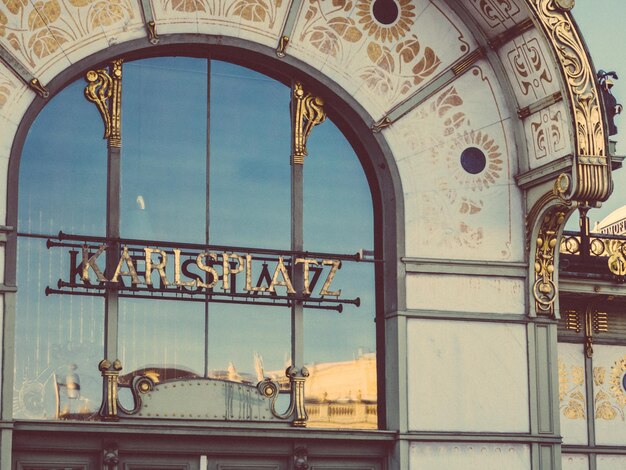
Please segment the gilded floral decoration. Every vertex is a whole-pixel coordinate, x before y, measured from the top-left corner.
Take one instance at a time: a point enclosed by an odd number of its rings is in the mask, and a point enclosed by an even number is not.
[[[15,84],[7,74],[0,72],[0,110],[7,104],[10,98],[13,91],[15,90],[16,86]]]
[[[102,28],[116,26],[123,27],[135,17],[133,6],[129,0],[44,0],[32,2],[24,0],[2,0],[0,7],[0,40],[8,42],[8,49],[32,69],[36,68],[42,59],[49,57],[83,39],[96,34],[102,34]]]
[[[309,44],[324,54],[332,56],[343,71],[351,70],[362,79],[365,85],[370,91],[384,99],[388,103],[393,103],[407,96],[410,92],[427,79],[433,77],[440,67],[441,61],[432,45],[423,44],[415,25],[416,16],[414,3],[410,0],[397,0],[398,12],[396,19],[389,24],[378,21],[373,13],[373,0],[335,0],[331,1],[309,0],[299,36],[299,41]]]
[[[252,24],[265,25],[270,28],[274,28],[279,17],[279,10],[283,3],[283,0],[163,0],[161,7],[166,12],[170,11],[186,13],[199,13],[207,16],[229,18],[239,18]]]
[[[446,236],[441,241],[463,247],[477,248],[484,243],[485,232],[477,218],[485,207],[485,197],[499,184],[506,173],[504,155],[499,128],[489,129],[475,129],[464,105],[465,100],[454,85],[441,92],[429,105],[417,109],[417,120],[411,119],[411,126],[406,128],[405,136],[412,141],[412,148],[425,150],[431,170],[432,180],[435,191],[424,191],[422,195],[425,204],[433,207],[428,218],[432,217],[433,233],[441,227],[450,226],[444,232]],[[485,167],[473,173],[464,170],[460,158],[464,150],[469,148],[476,149],[485,157]],[[414,132],[422,126],[428,126],[426,132]]]
[[[595,393],[594,400],[594,406],[595,418],[600,420],[611,421],[619,418],[623,421],[626,421],[625,408],[626,410],[626,391],[624,388],[624,377],[626,374],[626,355],[613,363],[607,372],[607,367],[603,366],[597,366],[593,368],[594,389]]]
[[[567,418],[572,420],[585,419],[584,370],[582,366],[572,365],[567,365],[559,359],[558,364],[559,388],[559,397],[561,413]]]

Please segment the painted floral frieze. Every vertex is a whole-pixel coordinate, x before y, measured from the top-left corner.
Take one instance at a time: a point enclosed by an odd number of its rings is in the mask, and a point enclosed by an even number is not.
[[[242,20],[252,25],[272,29],[280,25],[283,18],[283,0],[161,0],[161,13],[166,16],[178,13],[194,13],[193,20],[214,17],[218,17],[237,24]]]
[[[32,70],[36,70],[42,61],[64,51],[75,43],[94,35],[103,33],[103,28],[125,27],[137,15],[130,0],[42,0],[31,2],[24,0],[2,0],[0,4],[0,40],[24,65]]]
[[[507,175],[505,135],[501,126],[495,125],[485,127],[477,126],[472,118],[474,109],[463,88],[453,85],[446,88],[432,99],[395,124],[403,140],[407,142],[422,175],[428,175],[427,180],[421,181],[419,195],[422,226],[433,236],[426,237],[425,243],[476,249],[484,246],[487,235],[485,224],[489,217],[484,211],[490,212],[489,203]],[[476,168],[468,168],[463,159],[464,153],[478,159]],[[479,67],[475,67],[470,73],[485,83],[486,78]],[[508,248],[501,251],[503,257],[509,256]]]
[[[456,59],[469,51],[469,46],[461,32],[451,44],[436,41],[433,31],[427,30],[429,17],[446,15],[435,5],[425,1],[402,0],[395,2],[398,11],[384,22],[374,14],[374,0],[308,0],[294,34],[294,47],[305,53],[313,55],[321,53],[328,56],[326,64],[345,77],[360,78],[365,89],[372,97],[388,106],[401,101],[442,71],[446,65],[441,54],[445,52],[448,63],[450,51],[441,49],[458,47],[454,54]]]

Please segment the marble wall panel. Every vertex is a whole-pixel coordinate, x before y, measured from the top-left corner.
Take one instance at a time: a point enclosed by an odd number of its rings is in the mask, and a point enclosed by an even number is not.
[[[513,178],[517,170],[513,132],[501,90],[490,66],[482,60],[453,83],[383,131],[397,159],[405,194],[406,246],[407,256],[432,258],[475,259],[503,261],[521,261],[523,257],[523,217],[520,191]],[[483,155],[483,165],[476,168],[469,168],[463,152],[475,151]]]
[[[546,48],[538,30],[531,29],[503,45],[498,51],[499,56],[509,77],[520,108],[525,107],[560,90],[559,71],[553,68],[553,61],[549,59],[549,53]]]
[[[594,399],[596,439],[596,445],[626,445],[626,346],[594,345],[593,363]]]
[[[408,411],[409,429],[414,431],[525,432],[529,431],[527,344],[526,326],[522,325],[462,321],[419,319],[409,319],[407,323],[407,358],[409,407]]]
[[[573,153],[573,144],[570,127],[567,120],[568,113],[564,102],[560,102],[556,104],[539,111],[525,118],[523,122],[527,145],[529,158],[529,164],[531,168],[536,168],[550,162],[550,161]]]
[[[587,402],[583,344],[558,343],[558,362],[560,417],[561,433],[564,445],[584,445],[588,444],[587,427]]]
[[[626,468],[626,455],[603,455],[601,454],[596,457],[596,470],[613,470],[622,469]]]
[[[475,443],[466,444],[458,443],[412,443],[410,453],[410,470],[449,470],[453,469],[474,470],[526,470],[531,468],[529,447],[524,445]]]
[[[465,312],[525,314],[525,280],[511,278],[445,274],[407,274],[407,308],[416,309]],[[451,291],[455,295],[450,295]]]
[[[528,9],[524,4],[524,0],[461,0],[467,10],[475,19],[489,38],[492,38],[502,33],[520,23],[529,17]]]
[[[587,455],[577,454],[572,454],[562,453],[562,470],[589,470],[589,459]]]
[[[377,21],[372,11],[373,2],[369,0],[341,0],[330,2],[306,2],[293,32],[288,53],[316,67],[352,94],[367,110],[376,119],[410,96],[456,61],[476,48],[476,44],[470,33],[452,11],[442,2],[430,2],[426,0],[400,0],[398,19],[387,25]]]

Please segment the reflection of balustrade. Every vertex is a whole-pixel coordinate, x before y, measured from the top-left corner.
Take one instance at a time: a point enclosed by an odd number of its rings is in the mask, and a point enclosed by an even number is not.
[[[366,428],[370,426],[375,427],[377,423],[377,404],[356,401],[343,403],[331,402],[313,403],[307,402],[306,407],[309,418],[309,425],[320,427],[326,426],[330,427],[334,426],[351,427],[358,425]]]
[[[606,258],[606,264],[611,274],[622,277],[626,275],[626,237],[614,235],[590,236],[588,245],[589,247],[587,253],[583,248],[584,244],[581,235],[575,232],[564,232],[560,246],[560,254],[565,255],[598,260],[602,258]]]

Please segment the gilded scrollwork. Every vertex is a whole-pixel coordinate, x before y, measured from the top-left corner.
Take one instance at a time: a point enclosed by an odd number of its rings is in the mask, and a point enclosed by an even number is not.
[[[316,126],[322,123],[326,118],[326,114],[324,110],[324,102],[322,98],[314,96],[310,93],[306,93],[301,83],[297,82],[293,85],[292,96],[292,164],[304,164],[304,157],[308,155],[306,144],[312,130]]]
[[[84,92],[86,98],[95,104],[102,117],[104,125],[104,139],[107,139],[111,147],[121,147],[121,96],[122,62],[121,58],[112,61],[108,71],[104,69],[92,70],[88,71],[85,76],[87,83]]]
[[[567,213],[569,210],[568,206],[561,204],[557,204],[548,209],[544,215],[539,227],[539,232],[537,236],[534,269],[535,282],[532,287],[532,291],[535,301],[536,313],[544,315],[555,315],[554,304],[557,297],[557,290],[555,282],[555,259],[558,242],[558,238],[565,222]]]
[[[567,198],[587,203],[605,201],[612,191],[611,170],[606,151],[606,139],[599,96],[595,84],[595,76],[581,40],[567,8],[563,7],[562,3],[554,0],[525,0],[540,22],[558,57],[573,111],[576,148],[576,158],[572,188]]]
[[[288,378],[290,383],[291,399],[288,409],[283,413],[276,412],[275,406],[279,391],[279,385],[271,379],[267,378],[257,384],[257,389],[261,395],[271,400],[270,405],[270,409],[272,413],[276,418],[284,420],[291,419],[293,427],[306,427],[308,416],[305,406],[305,393],[304,389],[306,380],[310,375],[308,370],[305,366],[299,370],[296,367],[292,366],[287,369],[285,373]]]

